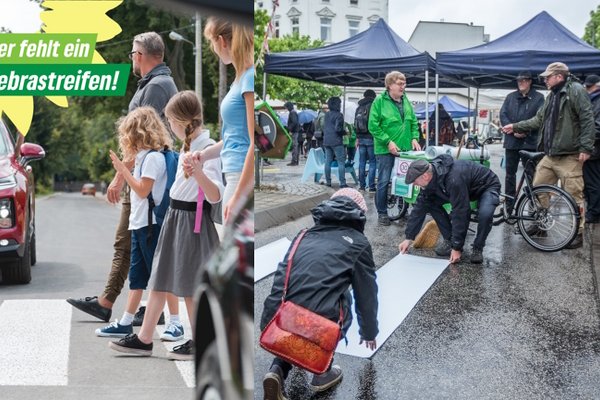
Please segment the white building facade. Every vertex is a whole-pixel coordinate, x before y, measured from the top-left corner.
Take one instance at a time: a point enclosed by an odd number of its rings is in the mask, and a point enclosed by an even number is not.
[[[379,19],[383,18],[387,23],[388,19],[388,0],[279,0],[279,5],[276,10],[273,20],[274,31],[272,37],[281,37],[296,33],[302,36],[309,36],[314,40],[320,39],[329,44],[342,41],[367,29]],[[255,8],[264,9],[270,14],[272,10],[272,0],[255,0]]]

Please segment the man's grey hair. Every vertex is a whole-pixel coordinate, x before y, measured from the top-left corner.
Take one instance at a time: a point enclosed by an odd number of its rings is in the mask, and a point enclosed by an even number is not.
[[[165,46],[162,37],[158,33],[154,32],[145,32],[135,36],[133,42],[139,44],[143,49],[143,53],[149,55],[162,59],[164,55]]]

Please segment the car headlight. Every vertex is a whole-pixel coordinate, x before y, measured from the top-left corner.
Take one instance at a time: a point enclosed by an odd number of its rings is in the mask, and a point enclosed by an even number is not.
[[[0,199],[0,228],[11,228],[14,224],[14,217],[12,203],[11,199],[7,198],[3,198],[5,199]]]
[[[14,175],[8,175],[8,176],[1,178],[0,179],[0,189],[3,189],[15,187],[17,184]]]

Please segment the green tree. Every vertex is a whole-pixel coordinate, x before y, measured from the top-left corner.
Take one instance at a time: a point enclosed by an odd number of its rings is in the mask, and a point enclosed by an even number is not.
[[[58,107],[43,97],[36,97],[33,123],[26,140],[43,145],[47,154],[45,159],[34,165],[37,185],[50,188],[55,180],[79,180],[108,181],[115,175],[108,153],[109,149],[116,150],[118,146],[115,124],[119,117],[127,113],[128,104],[137,87],[137,78],[130,76],[125,97],[69,97],[69,107],[65,109]],[[107,14],[122,27],[122,32],[110,41],[98,43],[96,48],[108,63],[131,63],[127,56],[131,49],[133,37],[137,34],[148,31],[155,31],[162,35],[165,42],[165,61],[171,69],[179,90],[194,89],[195,59],[192,46],[186,43],[172,41],[167,36],[172,29],[192,40],[194,36],[194,20],[190,14],[174,14],[140,0],[127,0]],[[214,135],[218,127],[218,100],[217,96],[218,72],[218,59],[210,49],[210,44],[203,40],[203,74],[202,79],[203,89],[204,121]],[[233,74],[229,73],[229,81],[233,81]]]
[[[595,11],[590,11],[590,19],[586,25],[583,40],[597,48],[600,46],[600,4]]]
[[[335,86],[304,80],[273,75],[268,75],[266,92],[271,99],[291,100],[302,108],[318,109],[330,96],[340,96],[342,92],[340,88]],[[254,21],[255,51],[255,59],[262,58],[258,60],[257,75],[255,81],[255,90],[258,96],[262,96],[263,87],[264,65],[261,53],[265,32],[269,19],[266,10],[256,10]],[[310,36],[287,35],[281,38],[271,38],[268,43],[270,52],[274,53],[309,49],[323,46],[323,42],[319,40],[311,40]]]

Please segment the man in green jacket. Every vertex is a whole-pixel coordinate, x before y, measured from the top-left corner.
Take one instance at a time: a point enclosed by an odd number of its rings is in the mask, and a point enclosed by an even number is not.
[[[387,200],[388,186],[394,164],[394,156],[402,151],[421,150],[419,143],[419,132],[417,120],[412,105],[404,93],[406,82],[405,75],[397,71],[392,71],[386,75],[385,80],[386,91],[380,94],[372,103],[369,118],[368,128],[374,139],[374,150],[378,171],[378,181],[375,202],[378,214],[378,224],[386,226],[391,224],[387,212]]]
[[[508,133],[539,130],[538,149],[544,152],[546,156],[537,165],[533,185],[546,184],[556,184],[559,178],[564,189],[572,195],[582,211],[584,203],[583,194],[583,176],[582,167],[584,162],[588,160],[593,151],[595,134],[593,113],[589,96],[583,86],[571,78],[567,64],[556,62],[548,65],[545,71],[541,74],[550,93],[546,98],[544,104],[533,118],[504,126],[503,130]],[[568,248],[580,248],[583,244],[582,229]],[[540,231],[541,235],[547,233]]]

